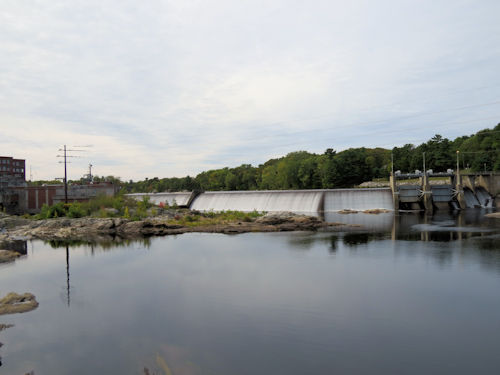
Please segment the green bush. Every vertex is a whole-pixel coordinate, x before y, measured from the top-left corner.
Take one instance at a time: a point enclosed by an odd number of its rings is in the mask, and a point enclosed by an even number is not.
[[[62,217],[66,216],[67,208],[63,202],[61,202],[50,206],[44,204],[41,209],[39,216],[42,219],[48,219],[53,218]]]
[[[142,201],[139,201],[135,204],[137,204],[138,209],[146,211],[148,209],[154,205],[150,202],[150,197],[148,196],[143,196]]]
[[[79,218],[83,217],[87,215],[87,213],[83,208],[81,203],[73,203],[69,205],[69,207],[66,216],[72,218]]]

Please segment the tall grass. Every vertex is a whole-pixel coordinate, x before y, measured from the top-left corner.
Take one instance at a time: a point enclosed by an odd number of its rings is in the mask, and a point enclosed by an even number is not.
[[[44,204],[39,214],[34,217],[38,219],[45,219],[61,217],[77,218],[90,216],[97,217],[126,217],[134,220],[138,220],[148,216],[148,209],[154,205],[149,201],[149,197],[144,197],[143,201],[136,201],[135,199],[121,195],[115,196],[100,195],[86,202],[77,202],[65,204],[61,202],[50,206]]]

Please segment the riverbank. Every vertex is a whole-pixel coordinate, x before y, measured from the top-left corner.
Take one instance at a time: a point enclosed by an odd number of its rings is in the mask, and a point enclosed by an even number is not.
[[[0,241],[40,239],[45,240],[76,240],[93,241],[118,237],[125,239],[134,239],[151,236],[160,236],[193,232],[218,233],[234,234],[249,232],[308,231],[315,231],[321,228],[332,227],[348,227],[352,225],[337,223],[326,223],[317,217],[284,212],[269,213],[263,216],[231,215],[220,216],[213,213],[204,214],[188,210],[178,211],[171,213],[147,218],[142,220],[134,221],[122,218],[96,218],[92,217],[80,218],[60,218],[40,220],[35,220],[14,216],[5,217],[0,220]]]

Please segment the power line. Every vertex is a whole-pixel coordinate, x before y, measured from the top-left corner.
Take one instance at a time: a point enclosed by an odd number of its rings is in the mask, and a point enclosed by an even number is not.
[[[67,149],[67,145],[64,145],[63,148],[58,150],[59,151],[63,151],[63,155],[58,155],[55,157],[60,157],[64,158],[64,161],[59,163],[64,163],[64,186],[65,202],[67,205],[68,201],[68,196],[67,175],[67,164],[69,163],[66,158],[82,158],[79,156],[69,155],[66,153],[71,152],[86,152],[86,150],[72,149]],[[75,147],[90,147],[88,146],[72,146]]]

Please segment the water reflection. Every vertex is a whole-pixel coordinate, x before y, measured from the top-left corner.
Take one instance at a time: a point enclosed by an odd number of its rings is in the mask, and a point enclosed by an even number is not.
[[[3,250],[8,250],[12,251],[17,252],[22,255],[27,255],[28,250],[27,245],[27,241],[19,240],[11,240],[7,241],[4,241],[0,243],[0,248]]]
[[[353,228],[337,227],[338,232],[304,233],[291,236],[288,241],[292,248],[310,251],[317,246],[327,244],[329,253],[334,254],[340,249],[359,249],[371,243],[391,241],[395,251],[400,256],[413,257],[421,255],[433,260],[440,268],[450,267],[454,260],[468,261],[472,259],[478,259],[481,266],[500,273],[500,253],[498,244],[500,240],[500,228],[498,219],[486,218],[485,213],[490,212],[483,209],[470,209],[456,212],[438,211],[433,214],[422,212],[403,212],[389,215],[391,225],[388,225],[387,214],[381,217],[382,225],[370,225],[378,215],[357,214],[353,215],[339,215],[351,218],[350,223],[358,223],[363,222],[369,225]],[[430,252],[427,247],[417,246],[408,246],[406,242],[434,242],[438,246],[433,246]],[[370,217],[367,221],[364,216]]]
[[[355,246],[367,244],[371,242],[389,239],[396,241],[448,242],[465,240],[478,237],[484,240],[478,241],[478,246],[495,247],[495,240],[500,234],[500,228],[496,219],[491,219],[484,216],[485,210],[472,209],[463,211],[447,212],[440,211],[430,215],[423,212],[417,212],[385,213],[380,215],[366,214],[361,213],[348,215],[338,214],[340,218],[348,218],[343,221],[359,225],[360,226],[346,226],[333,227],[328,231],[317,234],[309,233],[296,234],[289,237],[289,243],[295,248],[306,250],[312,249],[316,243],[329,243],[332,249],[336,249],[339,240],[348,246]],[[381,225],[372,225],[377,219],[381,219]],[[336,233],[332,235],[327,235],[332,231]]]
[[[385,239],[388,237],[386,233],[379,233],[363,232],[361,233],[346,233],[342,239],[344,244],[351,247],[356,247],[360,245],[366,244],[372,241]]]
[[[91,250],[91,252],[100,251],[105,251],[110,250],[116,248],[120,248],[124,247],[135,246],[139,244],[146,248],[151,245],[151,237],[145,237],[141,239],[135,239],[131,240],[127,239],[122,239],[117,237],[112,240],[104,241],[96,241],[92,242],[80,240],[56,240],[44,241],[48,244],[54,249],[67,247],[67,246],[75,248],[82,247],[89,247]]]
[[[342,232],[247,233],[235,236],[191,233],[175,237],[154,238],[141,242],[104,243],[33,242],[33,253],[0,274],[2,288],[34,291],[41,307],[28,315],[29,319],[13,316],[13,321],[19,329],[8,330],[2,338],[9,350],[4,352],[7,373],[25,373],[33,368],[40,373],[172,374],[339,373],[400,373],[402,368],[412,368],[414,373],[432,373],[438,364],[447,373],[493,373],[500,365],[496,350],[500,342],[498,335],[500,252],[495,245],[500,238],[498,222],[486,220],[482,215],[465,212],[461,215],[444,214],[428,215],[404,213],[391,217],[391,226],[383,230],[360,229]],[[65,288],[63,303],[56,297]]]
[[[66,282],[67,282],[66,286],[67,302],[67,306],[70,307],[70,282],[69,263],[69,247],[70,246],[66,245],[66,275],[67,277]]]

